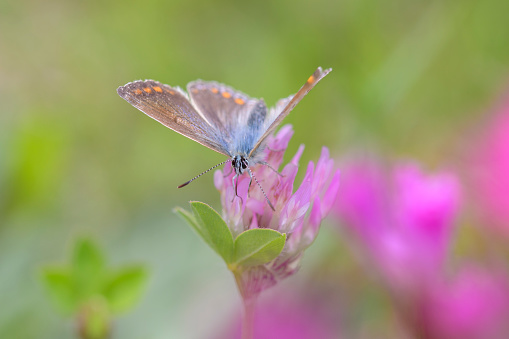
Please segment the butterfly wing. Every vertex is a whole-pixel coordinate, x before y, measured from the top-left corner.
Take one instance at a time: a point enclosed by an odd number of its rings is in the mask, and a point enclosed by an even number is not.
[[[276,111],[278,106],[282,106],[285,105],[279,114],[270,124],[263,134],[258,140],[249,153],[249,157],[252,157],[263,143],[266,138],[271,135],[281,122],[293,109],[312,88],[332,70],[331,68],[323,70],[319,66],[316,71],[309,77],[307,81],[293,97],[280,100],[276,106]]]
[[[173,130],[219,153],[229,156],[227,149],[227,142],[222,134],[204,117],[200,114],[187,98],[186,94],[179,88],[173,88],[167,85],[151,80],[140,81],[131,82],[118,88],[117,93],[132,105],[150,117]]]
[[[248,154],[262,133],[267,115],[267,108],[263,100],[252,98],[241,92],[219,83],[215,82],[207,82],[199,80],[188,84],[187,89],[193,104],[202,115],[224,135],[228,137],[228,150],[230,155],[241,154]]]

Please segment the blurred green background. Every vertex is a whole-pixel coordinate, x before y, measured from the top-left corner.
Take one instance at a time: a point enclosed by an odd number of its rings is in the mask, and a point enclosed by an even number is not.
[[[72,338],[74,323],[59,316],[43,291],[36,274],[43,265],[65,262],[75,239],[83,235],[93,237],[105,251],[111,266],[133,263],[144,263],[151,273],[147,289],[138,307],[115,322],[114,338],[206,338],[228,325],[240,304],[233,280],[219,259],[171,211],[176,206],[186,206],[188,200],[199,200],[220,207],[211,174],[180,191],[175,187],[224,158],[151,120],[117,96],[116,87],[137,79],[155,79],[171,85],[183,86],[198,78],[223,82],[254,97],[263,97],[269,105],[297,91],[318,65],[334,69],[296,108],[285,122],[293,124],[295,131],[286,158],[290,157],[301,143],[307,144],[302,163],[317,159],[323,144],[337,157],[352,149],[372,149],[389,157],[415,158],[430,166],[446,163],[465,132],[480,121],[506,86],[509,72],[509,2],[504,0],[422,1],[399,0],[291,1],[23,1],[2,0],[0,8],[0,338]],[[306,255],[302,272],[285,284],[298,284],[317,276],[337,284],[346,279],[362,279],[332,230],[325,224],[322,235]]]

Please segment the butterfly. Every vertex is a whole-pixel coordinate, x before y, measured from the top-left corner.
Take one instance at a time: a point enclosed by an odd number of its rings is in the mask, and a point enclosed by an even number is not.
[[[228,157],[226,161],[216,165],[178,187],[184,187],[202,175],[223,164],[230,162],[235,175],[232,179],[236,197],[238,178],[247,171],[251,180],[248,187],[254,178],[265,197],[270,207],[274,210],[273,206],[249,167],[256,164],[271,166],[263,161],[263,151],[266,146],[267,137],[272,134],[282,121],[312,88],[332,70],[318,67],[296,94],[280,100],[276,104],[274,108],[268,109],[263,99],[252,98],[241,92],[220,83],[199,80],[191,82],[187,85],[187,93],[178,87],[174,87],[152,80],[130,82],[123,86],[118,87],[117,92],[121,97],[145,114],[178,133]]]

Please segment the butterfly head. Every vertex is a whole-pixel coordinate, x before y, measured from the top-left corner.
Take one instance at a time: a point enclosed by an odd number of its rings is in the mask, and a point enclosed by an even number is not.
[[[244,173],[244,171],[248,168],[249,164],[248,158],[242,155],[236,155],[232,157],[231,161],[232,167],[234,170],[236,175],[240,175]]]

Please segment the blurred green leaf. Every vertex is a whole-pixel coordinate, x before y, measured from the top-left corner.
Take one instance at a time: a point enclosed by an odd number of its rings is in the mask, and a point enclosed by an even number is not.
[[[41,280],[51,299],[60,311],[66,314],[70,314],[75,311],[77,304],[77,299],[74,291],[73,280],[69,271],[69,270],[62,268],[44,268],[41,275]]]
[[[95,294],[99,291],[104,280],[105,268],[104,258],[103,255],[94,243],[89,239],[81,239],[77,241],[74,249],[72,261],[72,270],[76,291],[80,298],[85,299]]]
[[[189,224],[215,252],[219,254],[227,264],[231,263],[234,249],[233,241],[233,237],[228,227],[225,222],[215,210],[206,204],[201,202],[190,202],[194,216],[188,212],[180,208],[175,209],[175,212],[184,218]]]
[[[142,265],[130,266],[114,271],[106,269],[104,256],[99,249],[91,239],[78,239],[74,245],[71,264],[65,268],[46,268],[42,270],[41,278],[55,304],[65,313],[77,316],[79,330],[83,338],[105,338],[109,336],[111,317],[114,314],[126,311],[134,306],[140,297],[146,283],[148,274]]]
[[[14,137],[9,141],[10,149],[2,156],[2,160],[7,162],[8,170],[5,177],[6,181],[2,189],[2,195],[4,199],[1,203],[5,204],[4,208],[13,209],[20,207],[27,210],[31,209],[38,211],[50,209],[57,200],[58,195],[48,193],[57,191],[63,182],[62,177],[67,164],[66,159],[69,145],[66,141],[68,136],[66,131],[54,121],[48,121],[47,115],[42,118],[35,116],[20,125],[14,132]]]
[[[248,266],[262,265],[276,258],[281,252],[285,244],[286,235],[271,229],[251,229],[240,234],[235,240],[234,247],[235,247],[234,258],[233,262],[237,265]]]
[[[138,301],[147,281],[148,275],[144,267],[140,266],[135,266],[122,269],[111,277],[106,284],[104,290],[103,294],[108,301],[111,312],[116,313],[124,312],[131,308]]]

